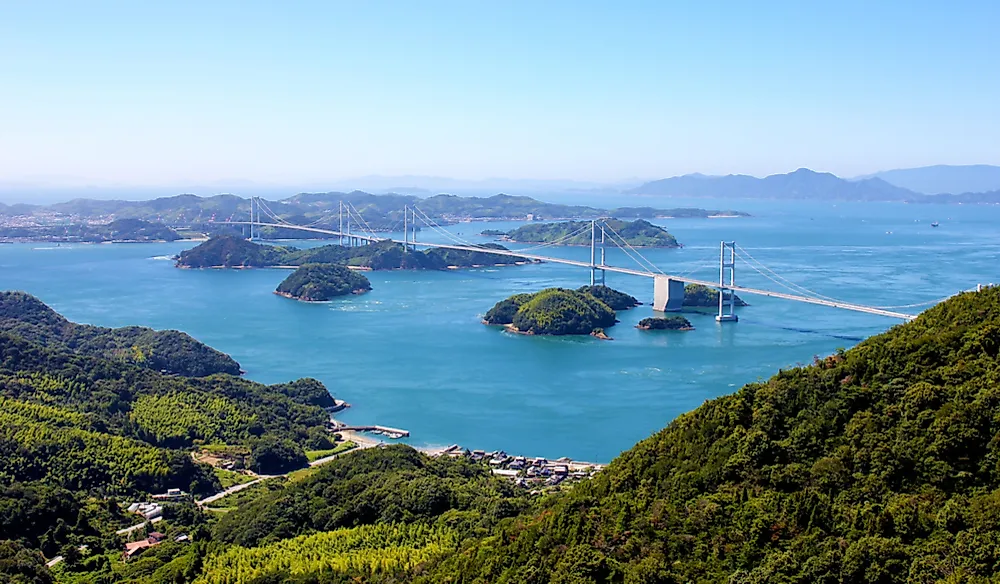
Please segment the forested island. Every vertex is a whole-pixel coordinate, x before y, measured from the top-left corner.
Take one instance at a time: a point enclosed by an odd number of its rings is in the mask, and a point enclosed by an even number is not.
[[[311,302],[327,301],[339,296],[362,293],[371,290],[371,285],[368,279],[363,275],[346,267],[334,264],[305,264],[297,269],[278,285],[275,293],[282,296],[302,301]]]
[[[462,458],[430,458],[404,445],[349,453],[299,480],[269,481],[226,514],[209,513],[180,502],[155,527],[170,539],[126,563],[115,528],[129,523],[115,495],[174,485],[207,492],[217,479],[186,452],[195,438],[253,445],[256,436],[295,445],[307,440],[329,394],[315,381],[265,386],[223,374],[201,380],[161,374],[129,364],[37,344],[8,331],[0,334],[2,408],[0,419],[0,582],[177,582],[191,584],[470,582],[526,583],[756,582],[898,584],[930,582],[986,584],[1000,577],[998,442],[1000,387],[987,381],[1000,375],[1000,287],[956,295],[913,320],[857,345],[705,403],[619,456],[594,478],[561,491],[535,495]],[[58,553],[67,559],[51,569],[44,564]]]
[[[566,221],[551,223],[530,223],[502,235],[503,240],[521,243],[552,243],[562,245],[591,245],[592,239],[591,223],[586,221]],[[676,238],[665,229],[642,219],[631,221],[624,221],[617,219],[607,219],[602,221],[608,228],[605,239],[611,245],[617,245],[619,235],[629,245],[635,247],[659,247],[674,248],[679,246]],[[600,240],[600,227],[598,224],[596,236],[598,243]],[[494,230],[483,232],[484,235],[495,234]]]
[[[170,242],[183,238],[175,230],[159,222],[136,219],[118,219],[105,224],[78,223],[49,225],[0,225],[0,241],[39,241],[81,243],[131,242]]]
[[[688,307],[694,307],[717,308],[719,303],[720,290],[699,284],[686,284],[684,294],[683,306]],[[737,295],[734,298],[734,306],[744,307],[749,305]]]
[[[694,328],[688,319],[679,315],[669,315],[664,317],[651,317],[640,320],[636,327],[641,330],[674,330],[685,331],[694,330]]]
[[[604,329],[612,326],[617,322],[614,310],[592,294],[580,291],[558,288],[549,288],[536,293],[517,294],[499,302],[485,314],[483,322],[489,325],[502,325],[514,332],[536,335],[587,335],[604,336]]]
[[[386,241],[355,247],[347,247],[335,244],[306,249],[254,243],[237,236],[222,235],[214,237],[189,250],[180,253],[175,264],[183,268],[232,268],[296,266],[312,263],[338,264],[377,270],[405,269],[440,270],[456,267],[494,266],[517,265],[532,262],[526,258],[489,253],[491,249],[504,251],[508,249],[498,244],[480,244],[481,251],[454,250],[433,248],[426,250],[405,249],[402,244]]]

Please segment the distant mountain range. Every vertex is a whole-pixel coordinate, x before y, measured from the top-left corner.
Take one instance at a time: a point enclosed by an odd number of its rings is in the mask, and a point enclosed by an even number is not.
[[[547,203],[530,197],[500,194],[487,197],[463,197],[443,194],[425,198],[398,194],[374,195],[359,191],[354,192],[302,193],[279,200],[257,199],[258,220],[267,223],[287,223],[329,228],[340,227],[340,219],[346,219],[348,227],[353,221],[355,231],[390,231],[401,229],[404,223],[403,208],[408,207],[423,215],[425,222],[445,223],[483,219],[532,220],[574,219],[613,216],[624,218],[704,218],[716,216],[746,216],[740,211],[681,208],[624,207],[609,209],[588,206]],[[200,196],[185,194],[143,201],[79,199],[50,205],[0,204],[0,240],[41,239],[55,241],[64,236],[66,241],[101,241],[109,239],[171,238],[166,232],[154,232],[142,222],[154,222],[197,233],[241,232],[243,226],[225,225],[228,221],[249,221],[250,200],[232,195]],[[267,234],[276,237],[297,237],[305,234],[274,226]],[[113,219],[126,224],[112,223],[112,232],[100,231],[94,234],[95,226]],[[87,228],[67,229],[70,225]]]
[[[800,200],[889,201],[899,201],[917,203],[1000,203],[1000,190],[981,192],[969,192],[961,191],[957,194],[937,194],[929,195],[896,185],[878,176],[857,178],[852,180],[841,178],[829,173],[822,173],[803,168],[790,173],[773,175],[762,178],[744,175],[709,176],[700,174],[692,174],[652,181],[624,192],[628,194],[654,195],[676,197],[739,198]],[[887,171],[891,177],[907,177],[909,171],[921,171],[926,169],[910,169],[895,171]],[[956,183],[961,173],[953,172]]]
[[[888,170],[856,178],[855,180],[874,178],[879,178],[893,185],[924,194],[959,193],[981,193],[1000,190],[1000,166],[986,165],[964,165],[960,166],[936,165],[924,167]]]

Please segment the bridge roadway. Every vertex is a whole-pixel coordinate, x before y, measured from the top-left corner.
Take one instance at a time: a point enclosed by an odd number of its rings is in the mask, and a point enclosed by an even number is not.
[[[684,276],[677,276],[602,264],[592,264],[588,262],[519,252],[515,250],[485,250],[481,247],[410,241],[410,245],[463,251],[486,252],[497,255],[526,258],[543,262],[549,262],[630,275],[651,278],[662,276],[687,283],[698,284],[717,289],[723,288],[718,282],[696,279]],[[916,316],[868,306],[785,293],[734,285],[724,287],[739,293],[777,298],[877,315],[904,320],[913,320]],[[402,240],[343,233],[338,231],[312,227],[297,226],[288,224],[253,222],[254,226],[292,229],[317,233],[327,235],[351,237],[365,241],[375,242],[391,240],[396,243],[403,244]],[[250,222],[229,221],[220,223],[235,225],[249,225]]]

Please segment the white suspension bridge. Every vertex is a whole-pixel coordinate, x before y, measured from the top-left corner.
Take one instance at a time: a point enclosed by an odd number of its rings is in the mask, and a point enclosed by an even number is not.
[[[410,249],[421,247],[484,253],[580,267],[591,271],[591,285],[604,283],[607,271],[654,279],[654,311],[679,311],[683,302],[685,284],[699,284],[720,291],[717,322],[730,322],[738,320],[734,310],[737,294],[765,296],[906,320],[914,319],[915,315],[898,311],[934,304],[945,299],[900,306],[869,306],[843,301],[811,291],[775,273],[734,242],[721,242],[718,264],[718,280],[707,280],[690,277],[694,271],[684,274],[667,274],[647,259],[604,219],[593,219],[575,230],[553,241],[517,250],[494,249],[467,241],[444,229],[416,206],[403,207],[403,240],[378,236],[355,207],[348,202],[341,202],[338,210],[330,210],[328,214],[309,224],[301,225],[288,222],[272,211],[262,199],[252,196],[250,220],[217,222],[226,225],[249,226],[249,239],[259,238],[259,228],[288,229],[340,238],[340,244],[350,246],[392,241]],[[583,261],[543,255],[535,252],[546,247],[562,244],[590,230],[590,261]],[[747,267],[789,292],[755,288],[735,284],[736,258],[741,258]],[[640,267],[634,268],[606,264],[606,248],[609,243],[623,252]],[[453,242],[441,243],[416,241],[417,230],[425,227]],[[334,214],[338,223],[336,229],[319,226],[333,222]]]

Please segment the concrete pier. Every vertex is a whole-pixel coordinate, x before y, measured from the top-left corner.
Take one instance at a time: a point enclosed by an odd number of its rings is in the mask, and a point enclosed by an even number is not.
[[[657,311],[666,312],[676,312],[681,310],[683,306],[685,282],[684,281],[672,279],[667,276],[656,275],[654,278],[654,296],[653,309]]]

